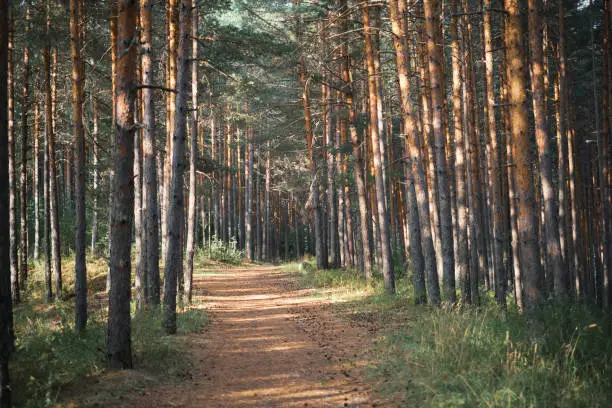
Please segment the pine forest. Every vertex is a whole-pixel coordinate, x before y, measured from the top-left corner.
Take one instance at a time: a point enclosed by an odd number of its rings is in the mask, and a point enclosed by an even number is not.
[[[0,0],[0,407],[607,407],[612,402],[612,1],[603,0]]]

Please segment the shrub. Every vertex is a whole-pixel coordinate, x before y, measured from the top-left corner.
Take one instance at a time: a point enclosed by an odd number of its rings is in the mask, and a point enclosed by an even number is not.
[[[237,241],[233,238],[228,242],[221,241],[215,235],[211,242],[206,244],[203,248],[198,248],[195,256],[196,260],[196,263],[204,263],[208,261],[214,261],[234,265],[238,265],[242,263],[246,256],[245,251],[238,248],[237,245]]]

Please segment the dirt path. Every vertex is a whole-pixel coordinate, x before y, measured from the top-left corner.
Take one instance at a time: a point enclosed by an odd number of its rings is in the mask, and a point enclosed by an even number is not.
[[[299,290],[291,279],[277,268],[257,266],[216,271],[212,274],[201,274],[196,277],[196,295],[206,303],[212,322],[206,333],[189,337],[190,351],[198,361],[190,379],[183,382],[178,386],[164,387],[148,392],[131,406],[151,407],[369,407],[378,406],[371,399],[369,387],[361,381],[363,366],[360,351],[366,349],[372,337],[367,328],[356,326],[340,321],[330,313],[323,300],[308,296],[308,292]]]

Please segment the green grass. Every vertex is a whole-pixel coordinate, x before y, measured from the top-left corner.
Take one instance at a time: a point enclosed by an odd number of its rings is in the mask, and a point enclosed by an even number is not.
[[[411,289],[405,278],[398,282],[397,296],[384,295],[379,278],[372,284],[363,283],[356,271],[314,271],[298,278],[303,286],[328,290],[332,298],[343,300],[336,305],[337,312],[345,317],[369,319],[382,329],[371,353],[375,362],[367,372],[377,391],[406,407],[609,407],[612,395],[612,325],[610,318],[586,306],[562,304],[546,305],[528,321],[512,307],[504,314],[491,303],[476,309],[461,306],[434,308],[413,305]]]
[[[66,258],[63,263],[63,273],[66,278],[65,287],[66,300],[49,304],[43,303],[42,266],[34,264],[32,268],[27,299],[15,308],[16,351],[12,356],[11,368],[12,384],[16,406],[31,407],[56,406],[62,401],[64,390],[77,394],[79,401],[88,399],[88,393],[96,393],[91,384],[103,383],[105,378],[107,301],[104,293],[106,265],[103,260],[93,260],[88,264],[89,286],[89,317],[87,329],[81,334],[74,331],[74,298],[70,297],[74,262],[73,258]],[[162,328],[160,312],[150,310],[133,314],[132,325],[132,349],[135,368],[149,382],[155,383],[186,377],[190,368],[189,357],[186,353],[181,334],[198,332],[208,323],[205,311],[193,307],[178,314],[179,336],[166,336]],[[127,386],[124,390],[114,389],[112,395],[117,398],[121,392],[130,392]]]

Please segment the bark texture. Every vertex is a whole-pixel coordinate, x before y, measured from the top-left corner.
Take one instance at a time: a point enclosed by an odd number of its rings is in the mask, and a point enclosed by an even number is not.
[[[180,29],[178,49],[177,78],[177,90],[172,147],[172,172],[170,182],[170,197],[167,215],[167,248],[165,269],[164,290],[163,324],[167,334],[175,334],[177,329],[176,316],[176,304],[178,277],[182,274],[183,264],[183,248],[181,244],[181,231],[184,220],[184,195],[183,191],[184,183],[185,155],[187,104],[187,98],[189,91],[189,50],[191,31],[191,0],[181,0],[179,8],[179,25]]]
[[[79,0],[70,0],[70,30],[72,65],[72,81],[73,131],[76,150],[75,165],[75,194],[76,216],[75,251],[75,291],[76,295],[75,302],[76,317],[75,327],[78,332],[84,330],[87,324],[87,293],[86,250],[85,234],[86,230],[85,183],[85,147],[83,117],[83,90],[82,49],[80,26],[82,17],[79,13]]]
[[[137,24],[138,4],[136,0],[121,0],[118,4],[117,31],[116,104],[114,184],[113,191],[113,205],[111,229],[112,240],[111,247],[111,256],[109,306],[107,343],[107,364],[110,369],[132,369],[130,304],[131,296],[131,253],[134,199],[133,148],[135,125],[134,103],[137,95],[136,81],[137,61]]]

